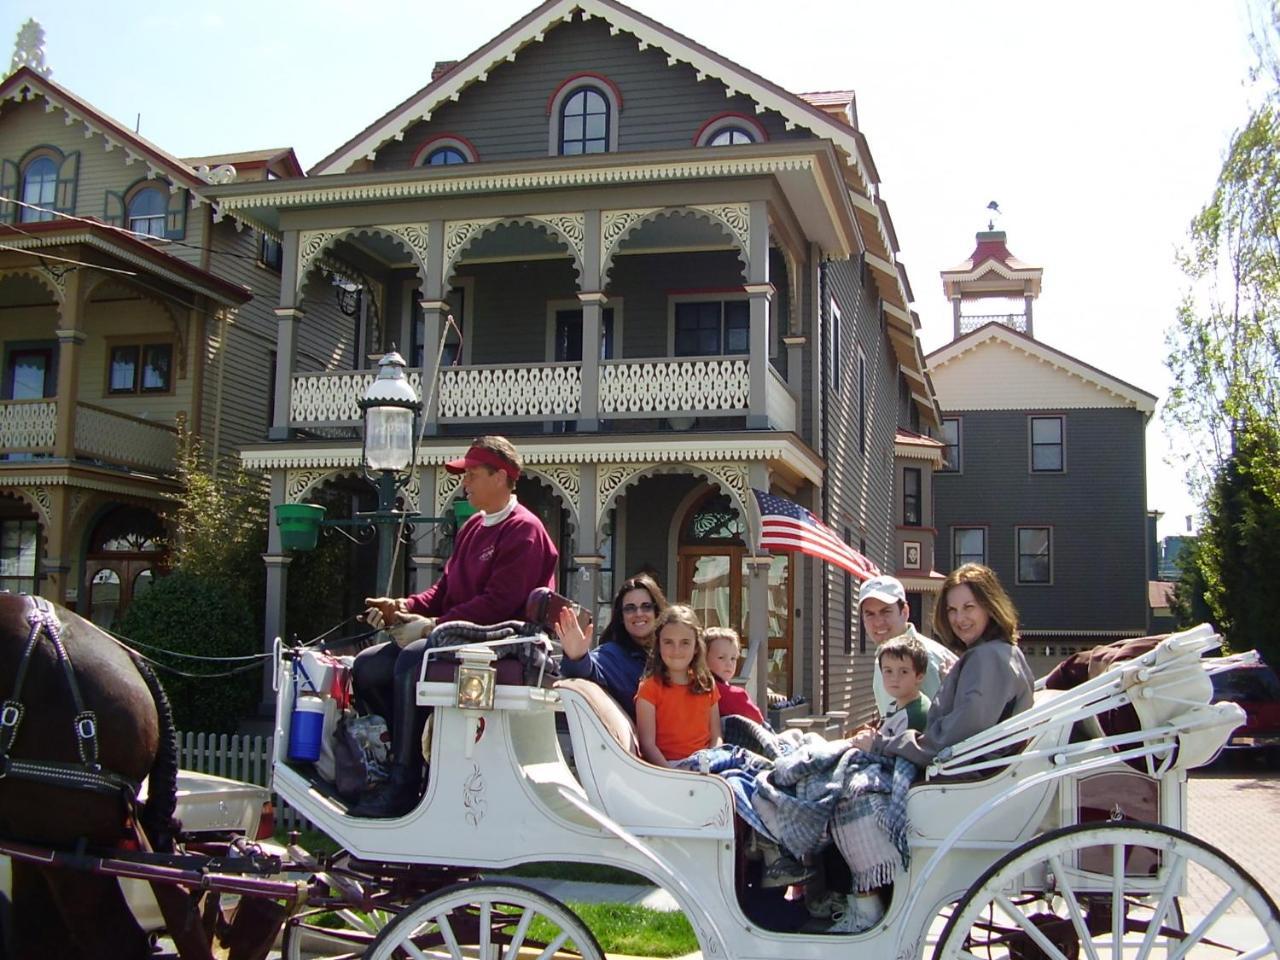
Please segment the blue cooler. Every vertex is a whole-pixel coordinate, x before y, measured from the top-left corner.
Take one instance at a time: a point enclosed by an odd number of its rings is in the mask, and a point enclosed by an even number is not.
[[[319,695],[298,695],[291,715],[288,754],[290,760],[302,762],[316,762],[320,756],[325,707],[324,701]]]

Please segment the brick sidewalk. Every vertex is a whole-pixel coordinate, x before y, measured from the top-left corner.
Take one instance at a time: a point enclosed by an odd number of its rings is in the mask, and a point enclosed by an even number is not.
[[[1274,899],[1280,899],[1280,772],[1260,770],[1199,772],[1192,775],[1188,784],[1187,832],[1215,847],[1234,860]],[[1213,887],[1207,879],[1192,872],[1185,907],[1190,915],[1199,915],[1212,905],[1208,900]]]

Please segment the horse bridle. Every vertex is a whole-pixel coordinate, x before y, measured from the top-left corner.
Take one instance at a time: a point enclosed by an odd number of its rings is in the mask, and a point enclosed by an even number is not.
[[[102,768],[98,758],[97,718],[94,711],[86,709],[71,661],[62,639],[62,627],[50,602],[41,597],[25,597],[27,621],[30,629],[16,674],[12,693],[0,708],[0,780],[11,777],[75,789],[123,796],[131,802],[138,794],[139,783]],[[32,655],[41,636],[47,637],[56,652],[58,663],[66,679],[76,713],[73,722],[73,731],[80,760],[79,765],[57,761],[17,759],[9,756],[25,712],[21,694]]]

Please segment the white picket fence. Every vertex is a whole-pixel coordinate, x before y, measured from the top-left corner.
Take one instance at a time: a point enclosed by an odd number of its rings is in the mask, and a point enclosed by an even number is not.
[[[271,788],[273,737],[183,732],[178,732],[179,764],[181,768],[235,779]],[[273,792],[276,826],[288,829],[312,829],[310,822],[296,810],[286,804]]]

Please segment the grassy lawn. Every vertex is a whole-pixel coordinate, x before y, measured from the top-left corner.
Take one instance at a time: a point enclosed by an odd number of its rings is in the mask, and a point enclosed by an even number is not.
[[[589,927],[606,953],[664,958],[681,956],[698,950],[698,944],[692,928],[682,913],[659,911],[626,904],[568,902],[567,906]],[[531,935],[546,940],[549,930],[538,931],[538,921],[531,927]]]

